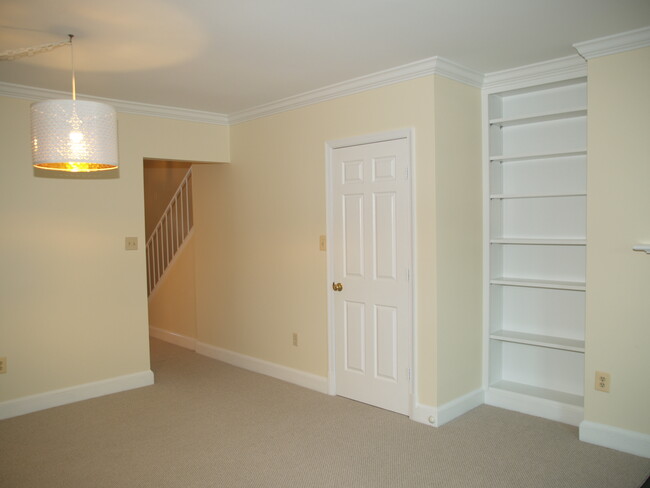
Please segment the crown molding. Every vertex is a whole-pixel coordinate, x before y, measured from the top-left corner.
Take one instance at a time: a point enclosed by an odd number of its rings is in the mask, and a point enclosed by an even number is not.
[[[79,99],[109,104],[115,108],[118,112],[188,121],[221,125],[229,125],[229,118],[223,114],[173,107],[126,101],[78,94]],[[54,99],[69,98],[71,93],[22,85],[0,82],[0,96],[19,98],[37,101]]]
[[[650,26],[643,28],[599,38],[573,44],[573,46],[584,58],[589,59],[618,53],[650,46]]]
[[[272,102],[247,109],[230,114],[229,119],[232,124],[239,123],[337,98],[388,85],[434,74],[480,88],[484,79],[482,74],[441,57],[432,57],[397,67],[356,78]]]
[[[421,60],[331,85],[229,114],[224,114],[120,100],[80,95],[83,99],[110,104],[119,112],[220,125],[231,125],[283,112],[381,87],[430,75],[439,75],[472,86],[480,88],[487,92],[507,90],[583,77],[587,76],[587,59],[650,46],[650,26],[639,29],[579,43],[572,45],[580,54],[491,73],[483,74],[438,56]],[[43,100],[69,97],[69,93],[8,83],[0,82],[0,96],[37,100]]]
[[[486,74],[484,78],[483,88],[486,92],[501,91],[554,82],[583,77],[587,76],[587,64],[585,60],[578,55],[574,55],[565,57]]]

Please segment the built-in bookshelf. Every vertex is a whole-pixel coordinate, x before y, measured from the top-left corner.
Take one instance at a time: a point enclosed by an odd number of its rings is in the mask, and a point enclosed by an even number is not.
[[[486,279],[487,315],[486,320],[487,384],[486,403],[574,424],[581,422],[584,390],[584,355],[586,231],[586,127],[587,105],[586,78],[578,78],[559,82],[502,91],[491,90],[484,93],[485,120],[487,140],[486,161],[487,192],[485,199],[487,221],[486,252],[490,270]]]

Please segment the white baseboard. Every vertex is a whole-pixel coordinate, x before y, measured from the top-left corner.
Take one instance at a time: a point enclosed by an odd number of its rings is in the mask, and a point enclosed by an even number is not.
[[[461,397],[459,397],[437,408],[437,426],[439,427],[445,424],[484,403],[484,391],[480,388]]]
[[[196,347],[196,352],[203,355],[219,360],[238,367],[269,376],[310,389],[323,393],[328,394],[328,378],[319,376],[245,355],[206,344],[197,342]]]
[[[540,417],[575,426],[579,426],[584,417],[584,411],[583,407],[572,405],[519,393],[495,388],[489,388],[485,393],[485,403],[497,407],[515,411],[526,414]]]
[[[581,421],[579,428],[579,437],[581,441],[621,451],[643,457],[650,458],[650,435],[602,424],[586,421]]]
[[[436,427],[437,425],[437,409],[434,407],[428,405],[424,405],[416,402],[413,407],[410,417],[411,420],[421,423],[425,425]]]
[[[149,335],[155,338],[184,348],[192,350],[196,350],[197,340],[193,338],[176,333],[172,332],[162,329],[150,326],[149,329]]]
[[[440,427],[445,424],[484,403],[484,391],[480,388],[461,397],[455,399],[439,407],[435,407],[421,404],[416,402],[412,410],[411,420],[430,426]]]
[[[75,402],[120,392],[154,384],[154,376],[151,370],[141,372],[74,386],[6,401],[0,403],[0,420],[5,419]]]

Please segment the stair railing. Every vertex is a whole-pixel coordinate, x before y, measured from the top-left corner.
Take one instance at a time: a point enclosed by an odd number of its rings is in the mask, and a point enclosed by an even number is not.
[[[153,292],[174,257],[189,235],[193,227],[192,196],[192,172],[190,168],[178,188],[158,222],[146,244],[147,274],[147,284],[148,296]]]

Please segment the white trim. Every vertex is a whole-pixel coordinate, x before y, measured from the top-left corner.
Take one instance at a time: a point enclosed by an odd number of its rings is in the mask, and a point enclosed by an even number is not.
[[[417,203],[416,184],[417,179],[416,148],[416,134],[414,128],[409,133],[410,145],[410,177],[411,199],[410,205],[411,211],[411,233],[412,239],[410,252],[411,256],[410,283],[411,281],[411,301],[412,311],[411,315],[412,325],[412,341],[411,348],[412,352],[411,365],[411,416],[419,407],[419,393],[417,388],[419,377],[419,358],[417,344],[419,344],[418,324],[418,287],[416,286],[418,275],[418,263],[417,244],[418,240],[417,213]]]
[[[478,88],[482,87],[484,80],[484,74],[459,64],[448,59],[437,56],[434,58],[438,61],[431,74],[435,74],[452,80]],[[425,76],[424,74],[419,76]]]
[[[455,399],[439,407],[435,407],[418,403],[414,404],[410,419],[423,424],[436,427],[440,427],[458,417],[483,404],[484,402],[484,389],[478,389]]]
[[[149,336],[178,346],[195,351],[196,349],[197,340],[194,338],[186,336],[176,333],[155,327],[149,326]]]
[[[221,125],[231,125],[349,95],[430,75],[439,75],[469,85],[489,90],[503,91],[509,89],[510,84],[520,87],[586,76],[586,64],[580,56],[576,55],[485,74],[481,73],[439,56],[427,58],[327,86],[229,114],[217,113],[98,97],[80,95],[81,99],[111,104],[119,112]],[[580,55],[587,59],[650,46],[650,26],[597,39],[572,44]],[[70,93],[15,84],[0,82],[0,96],[38,100],[68,98]]]
[[[424,405],[419,403],[415,403],[412,410],[411,414],[409,417],[411,420],[426,425],[433,427],[437,427],[437,409],[434,407],[428,405]]]
[[[106,395],[151,385],[155,382],[152,370],[146,370],[141,372],[74,386],[6,401],[0,403],[0,420],[30,413],[37,411]]]
[[[650,26],[638,29],[582,42],[575,43],[573,46],[581,55],[588,59],[614,54],[650,46]]]
[[[455,399],[437,408],[437,426],[439,427],[483,404],[484,402],[484,393],[483,389],[478,389]]]
[[[583,407],[571,405],[565,403],[514,392],[489,387],[485,393],[485,403],[494,406],[548,419],[575,426],[579,426],[584,417],[584,411]]]
[[[480,88],[483,81],[483,75],[475,71],[443,58],[436,56],[360,77],[327,86],[286,98],[236,112],[229,116],[230,123],[235,124],[274,114],[291,110],[329,100],[413,79],[435,74]]]
[[[489,386],[490,358],[489,342],[490,328],[490,285],[488,277],[490,277],[490,239],[491,235],[490,224],[490,211],[491,207],[490,196],[490,163],[489,142],[490,138],[489,119],[489,101],[487,93],[483,91],[481,104],[482,142],[482,211],[483,225],[482,230],[483,234],[482,273],[482,323],[483,342],[482,351],[482,386],[485,392]]]
[[[579,427],[579,437],[581,441],[613,449],[650,459],[650,435],[606,425],[588,421],[582,421]]]
[[[415,234],[414,200],[415,180],[414,172],[415,152],[415,129],[398,129],[379,133],[368,134],[325,142],[326,202],[327,254],[327,279],[326,288],[328,292],[327,298],[328,346],[328,394],[336,396],[336,365],[335,342],[334,304],[330,283],[335,282],[333,263],[332,247],[333,239],[333,203],[332,174],[331,170],[333,150],[341,148],[396,140],[405,139],[408,145],[409,155],[408,167],[409,175],[409,189],[411,200],[409,201],[411,246],[408,252],[410,278],[409,283],[409,303],[410,307],[409,315],[411,323],[411,347],[409,361],[409,366],[411,373],[409,392],[409,410],[411,419],[418,407],[416,382],[418,374],[415,359],[417,348],[417,341],[415,315],[415,268],[414,264]]]
[[[298,370],[217,347],[197,341],[196,346],[197,353],[244,369],[276,378],[303,387],[323,393],[328,393],[328,382],[327,378]]]
[[[173,107],[149,104],[77,94],[79,99],[109,104],[115,108],[118,112],[188,121],[220,125],[228,125],[229,121],[227,116],[223,114]],[[4,96],[38,101],[54,99],[70,99],[70,93],[66,92],[1,82],[0,83],[0,96]]]
[[[325,288],[327,292],[328,362],[328,395],[336,395],[336,376],[335,347],[334,298],[329,284],[334,282],[334,270],[332,246],[333,242],[334,228],[333,222],[334,218],[332,200],[332,176],[330,171],[332,158],[332,151],[335,149],[334,142],[325,142],[325,163],[324,168],[325,172],[326,194],[326,231],[327,253],[326,257],[327,263]]]
[[[583,77],[587,76],[587,62],[578,55],[573,55],[565,57],[486,74],[484,80],[482,87],[487,92],[497,92],[554,82]]]

